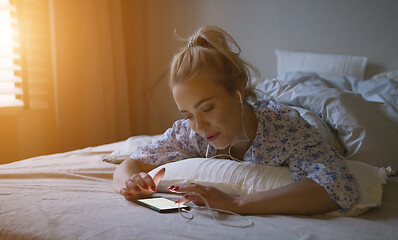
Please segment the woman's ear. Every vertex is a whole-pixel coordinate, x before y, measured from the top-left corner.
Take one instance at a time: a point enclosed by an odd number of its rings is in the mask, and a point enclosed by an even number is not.
[[[243,82],[239,85],[241,86],[238,86],[237,90],[240,94],[240,96],[242,99],[242,101],[245,97],[245,91],[246,93],[245,85],[247,85]]]
[[[241,105],[243,103],[242,96],[239,90],[236,91],[236,92],[239,98],[239,101]]]
[[[246,91],[244,87],[243,88],[237,89],[236,92],[238,99],[240,104],[242,104],[245,98],[245,91]]]

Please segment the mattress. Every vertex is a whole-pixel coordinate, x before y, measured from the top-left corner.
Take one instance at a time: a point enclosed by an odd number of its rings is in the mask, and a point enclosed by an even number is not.
[[[104,157],[120,147],[123,142],[109,144],[68,152],[32,158],[8,164],[0,165],[0,239],[398,239],[398,177],[389,177],[383,192],[383,203],[381,207],[371,209],[365,214],[355,217],[333,217],[324,215],[310,216],[271,215],[257,216],[244,216],[252,221],[253,225],[247,226],[247,219],[226,214],[216,214],[217,221],[213,219],[207,209],[191,209],[194,219],[188,220],[179,213],[159,213],[126,200],[112,189],[112,173],[117,165],[103,161]],[[156,194],[176,200],[179,196],[162,193]],[[232,223],[237,227],[226,226],[222,223]]]

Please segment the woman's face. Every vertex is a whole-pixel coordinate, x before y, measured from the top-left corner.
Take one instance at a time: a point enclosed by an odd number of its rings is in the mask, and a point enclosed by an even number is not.
[[[191,80],[176,84],[172,89],[174,99],[182,115],[187,119],[192,130],[199,134],[217,149],[222,149],[226,148],[235,142],[243,138],[241,123],[241,107],[238,94],[228,94],[223,87],[206,78],[199,77]]]

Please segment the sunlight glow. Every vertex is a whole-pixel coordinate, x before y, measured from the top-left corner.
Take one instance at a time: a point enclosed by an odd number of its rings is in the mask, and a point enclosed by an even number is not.
[[[0,107],[8,106],[12,105],[16,105],[16,94],[6,94],[15,89],[15,83],[10,80],[15,79],[14,72],[14,67],[13,58],[15,54],[13,52],[13,48],[17,46],[12,37],[18,35],[12,27],[13,20],[15,23],[15,21],[11,16],[10,11],[13,10],[9,6],[9,0],[0,0]]]

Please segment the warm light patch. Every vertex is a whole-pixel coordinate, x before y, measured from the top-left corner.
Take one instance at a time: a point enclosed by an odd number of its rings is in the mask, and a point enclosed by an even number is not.
[[[21,81],[13,75],[16,68],[14,64],[14,60],[18,57],[13,51],[14,48],[18,47],[17,43],[13,40],[13,36],[17,36],[17,34],[13,28],[12,24],[17,21],[11,17],[11,11],[16,10],[10,5],[9,0],[0,0],[0,107],[9,106],[13,106],[22,105],[22,102],[16,99],[16,95],[21,93],[17,87],[16,89],[15,83]]]

